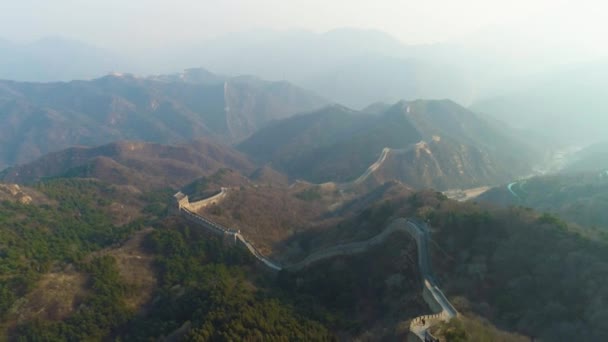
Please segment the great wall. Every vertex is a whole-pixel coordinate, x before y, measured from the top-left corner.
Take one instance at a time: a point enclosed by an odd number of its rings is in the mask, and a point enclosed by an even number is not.
[[[273,271],[296,271],[301,270],[316,262],[333,257],[356,254],[364,252],[370,248],[381,244],[390,236],[395,233],[405,233],[411,236],[416,242],[418,254],[418,264],[424,284],[423,289],[423,298],[434,314],[420,316],[411,320],[409,331],[422,341],[433,341],[437,340],[428,332],[430,327],[442,321],[448,321],[458,315],[457,311],[438,287],[433,277],[428,254],[429,229],[426,223],[412,218],[398,218],[392,221],[382,232],[367,240],[337,245],[311,254],[297,263],[282,266],[270,260],[263,255],[249,242],[243,236],[239,230],[231,229],[211,221],[198,214],[197,211],[207,206],[218,203],[227,196],[229,189],[221,188],[220,192],[208,198],[194,202],[190,202],[188,196],[180,192],[174,194],[175,204],[173,208],[175,213],[215,234],[222,236],[225,240],[243,246],[263,265]]]
[[[220,192],[208,198],[195,202],[189,202],[189,197],[180,192],[176,193],[174,196],[176,203],[175,211],[188,220],[205,228],[210,232],[220,235],[226,240],[232,241],[243,246],[259,261],[266,266],[275,271],[280,271],[282,268],[266,258],[250,243],[241,235],[239,230],[231,229],[209,220],[198,214],[197,211],[209,205],[216,204],[222,199],[226,197],[227,192],[227,188],[221,188]]]

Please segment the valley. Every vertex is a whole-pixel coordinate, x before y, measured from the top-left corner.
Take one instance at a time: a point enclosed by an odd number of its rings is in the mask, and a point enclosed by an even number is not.
[[[0,44],[0,342],[93,341],[293,341],[534,342],[608,341],[608,181],[607,102],[608,50],[602,45],[606,11],[597,4],[487,2],[482,3],[386,2],[259,2],[209,3],[185,0],[169,4],[133,0],[128,3],[55,1],[51,4],[21,2],[7,7]]]
[[[389,293],[406,298],[409,308],[398,306],[374,318],[363,315],[358,318],[359,328],[350,327],[343,320],[353,319],[348,312],[320,303],[315,304],[342,318],[337,321],[323,319],[318,310],[297,312],[296,316],[323,327],[319,332],[353,337],[365,335],[363,327],[389,338],[411,334],[423,340],[428,336],[443,336],[445,326],[475,326],[475,332],[517,341],[519,334],[534,334],[473,304],[480,298],[459,287],[460,278],[444,268],[457,260],[452,240],[444,241],[438,233],[445,225],[445,215],[468,215],[470,199],[484,203],[521,203],[528,195],[536,176],[503,187],[509,196],[505,197],[486,184],[499,184],[515,176],[516,168],[511,168],[509,174],[501,172],[518,154],[489,155],[509,146],[526,146],[510,137],[488,143],[483,136],[494,126],[449,102],[418,101],[411,103],[401,102],[372,117],[335,106],[274,122],[234,148],[209,138],[172,145],[132,141],[123,141],[95,147],[75,147],[49,154],[31,162],[6,169],[0,174],[3,180],[24,185],[3,185],[8,200],[39,206],[44,197],[29,189],[56,182],[100,182],[130,195],[108,207],[116,224],[135,228],[121,238],[118,246],[102,245],[69,261],[53,261],[54,270],[38,279],[40,288],[25,291],[27,304],[5,304],[21,316],[7,325],[10,338],[23,334],[30,336],[56,331],[53,324],[73,324],[70,318],[90,314],[75,306],[89,300],[87,279],[98,272],[114,272],[111,282],[142,290],[140,295],[127,291],[114,300],[124,319],[98,330],[96,322],[84,334],[97,333],[108,336],[129,336],[142,333],[129,330],[161,312],[152,301],[163,288],[164,277],[157,263],[167,257],[156,254],[147,247],[149,237],[159,235],[158,225],[209,240],[217,254],[217,263],[224,264],[223,250],[230,250],[244,269],[267,269],[260,278],[250,278],[251,286],[272,296],[288,296],[279,300],[286,305],[300,296],[312,296],[291,277],[310,277],[329,265],[378,253],[396,241],[411,241],[393,246],[386,254],[407,253],[402,265],[389,258],[384,262],[398,269],[405,268],[414,281],[399,295],[392,286]],[[315,166],[306,155],[324,155],[318,149],[327,149],[329,158],[341,161],[353,176],[319,183],[297,177],[279,155],[302,158],[293,165]],[[65,282],[75,296],[66,299],[71,305],[53,310],[57,303],[40,301],[39,291]],[[353,137],[368,146],[381,146],[376,154],[370,152],[366,166],[354,168],[348,153]],[[543,213],[537,220],[561,229],[572,229],[591,241],[603,241],[605,234],[570,226]],[[198,330],[191,319],[162,330],[173,336],[193,336]],[[534,171],[529,161],[540,153],[529,149],[526,158],[517,161],[522,167],[519,175]],[[438,123],[436,116],[469,122],[464,129]],[[468,190],[445,190],[445,194],[420,191],[425,188],[455,188],[462,185],[477,186]],[[467,258],[460,261],[484,273],[488,266]],[[351,125],[331,127],[331,121],[352,119]],[[289,147],[312,148],[298,153],[286,152]],[[61,323],[35,325],[40,318],[44,322],[59,318]],[[150,203],[149,190],[162,195]],[[387,284],[403,275],[385,275]],[[486,215],[502,215],[500,209],[491,209]],[[401,135],[406,126],[414,139]],[[49,315],[33,314],[37,310],[55,312]],[[501,310],[500,303],[490,301],[492,307]],[[568,165],[559,153],[559,165]],[[182,300],[171,295],[164,300]],[[161,330],[151,328],[150,333],[158,334]],[[463,203],[453,203],[446,195]],[[90,273],[89,267],[102,267]],[[128,214],[137,208],[139,215]],[[180,220],[171,214],[180,213]],[[534,328],[543,331],[544,325]]]

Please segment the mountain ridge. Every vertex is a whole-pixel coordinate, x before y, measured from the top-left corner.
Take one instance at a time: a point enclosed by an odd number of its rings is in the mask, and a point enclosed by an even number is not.
[[[216,172],[227,168],[247,175],[256,170],[256,166],[244,156],[229,147],[207,140],[200,139],[183,145],[163,145],[152,143],[129,141],[122,141],[96,147],[74,147],[46,155],[30,163],[6,169],[0,173],[0,179],[5,182],[34,183],[45,178],[62,177],[98,178],[109,183],[134,186],[140,189],[175,187],[181,187],[200,177],[212,175]]]
[[[375,173],[393,174],[387,178],[375,178],[379,182],[396,179],[410,185],[427,186],[444,189],[456,187],[498,183],[529,171],[536,152],[524,143],[516,140],[509,135],[507,127],[498,127],[449,100],[419,100],[415,101],[401,101],[389,107],[383,113],[370,115],[342,107],[330,106],[318,111],[275,122],[241,143],[236,147],[259,162],[268,163],[287,174],[293,179],[299,178],[318,183],[329,181],[345,182],[356,179],[376,160],[385,148],[390,149],[388,161],[406,157],[399,162],[411,171],[397,173],[398,166],[393,162],[393,170],[385,171],[387,161]],[[435,175],[423,180],[414,171],[423,155],[429,156],[423,167],[432,169]],[[449,171],[453,176],[443,179],[446,170],[460,168],[455,171]],[[468,163],[472,163],[465,172],[462,168]],[[433,152],[438,153],[439,159],[434,159]],[[410,173],[410,178],[401,175]],[[419,154],[424,150],[427,154]]]
[[[141,140],[159,143],[174,143],[204,137],[215,138],[225,142],[233,142],[243,139],[275,118],[283,118],[324,105],[326,101],[314,94],[285,82],[269,82],[253,78],[228,78],[216,77],[202,70],[189,70],[190,79],[183,80],[179,76],[165,80],[138,77],[128,74],[114,74],[89,81],[42,83],[0,81],[0,119],[7,124],[0,126],[0,168],[29,161],[46,153],[60,150],[73,145],[94,146],[118,140]]]

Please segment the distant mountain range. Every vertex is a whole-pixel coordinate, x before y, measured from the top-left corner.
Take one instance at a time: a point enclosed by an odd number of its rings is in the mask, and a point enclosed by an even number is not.
[[[460,53],[453,53],[456,49],[442,45],[406,45],[390,35],[380,31],[343,28],[321,33],[299,30],[280,31],[266,30],[228,34],[209,41],[184,47],[181,51],[159,51],[157,55],[159,59],[178,61],[184,66],[202,65],[216,71],[229,74],[255,74],[267,79],[276,80],[284,79],[323,95],[336,102],[354,108],[361,108],[375,101],[393,102],[402,99],[433,98],[448,98],[467,103],[471,98],[476,77],[463,73],[445,60],[465,60]],[[452,59],[445,59],[448,54]]]
[[[0,128],[0,168],[30,161],[44,154],[75,145],[94,146],[118,140],[141,140],[160,143],[179,142],[201,137],[213,137],[225,142],[234,142],[245,138],[271,121],[318,108],[328,103],[320,97],[286,82],[268,82],[252,77],[226,77],[214,75],[201,69],[191,69],[181,74],[142,78],[126,74],[114,74],[89,81],[80,81],[48,83],[29,83],[9,81],[0,81],[0,121],[4,123]]]
[[[558,71],[535,76],[534,78],[521,80],[509,91],[477,101],[471,107],[474,111],[490,115],[518,128],[527,130],[529,135],[548,136],[570,144],[577,144],[594,142],[605,138],[606,127],[608,127],[608,86],[608,60],[571,66]]]
[[[334,101],[357,109],[379,100],[394,101],[403,98],[412,99],[424,97],[437,98],[449,97],[461,101],[467,101],[472,89],[466,76],[452,68],[430,60],[427,49],[409,47],[386,33],[371,30],[339,29],[320,34],[306,31],[256,31],[230,34],[213,40],[185,46],[148,51],[143,55],[130,58],[139,62],[134,63],[120,54],[107,51],[85,43],[56,37],[44,38],[29,44],[18,44],[0,40],[0,78],[22,81],[67,81],[77,79],[92,79],[111,72],[127,72],[141,74],[154,74],[201,66],[228,75],[256,75],[269,80],[286,80],[321,94]]]
[[[7,79],[23,81],[53,81],[95,78],[113,71],[122,70],[134,70],[134,63],[130,63],[124,56],[78,41],[55,37],[46,37],[31,43],[19,44],[0,39],[0,79]]]
[[[236,150],[225,144],[209,140],[198,140],[192,143],[172,146],[132,141],[115,142],[97,147],[73,147],[46,155],[32,162],[9,168],[0,175],[4,182],[31,183],[47,177],[69,176],[98,178],[115,184],[134,185],[138,187],[179,187],[197,178],[209,175],[223,168],[229,168],[257,182],[284,185],[299,179],[316,183],[331,182],[345,183],[355,181],[366,189],[372,189],[387,182],[398,181],[414,188],[431,188],[439,190],[497,184],[508,181],[530,172],[536,152],[527,145],[509,136],[507,127],[498,127],[451,101],[400,101],[378,114],[358,112],[339,105],[331,105],[317,111],[274,121],[237,145]],[[35,142],[53,141],[41,135]],[[373,163],[373,170],[368,170]]]
[[[256,75],[269,80],[285,80],[314,91],[333,101],[358,109],[377,101],[393,102],[403,99],[412,100],[420,98],[436,99],[449,98],[465,105],[494,95],[503,94],[508,79],[554,69],[557,60],[569,65],[575,59],[563,53],[556,55],[538,48],[538,44],[523,37],[508,37],[502,32],[479,32],[458,40],[434,44],[407,44],[381,31],[349,28],[341,28],[322,33],[299,30],[260,30],[227,34],[210,40],[143,51],[125,58],[121,52],[112,53],[81,42],[58,38],[46,38],[30,44],[16,44],[0,40],[0,79],[11,79],[23,81],[52,81],[95,78],[113,71],[147,74],[168,73],[199,66],[231,76],[246,74]]]
[[[239,144],[237,148],[261,162],[269,162],[274,167],[285,172],[293,178],[302,178],[314,182],[337,181],[352,181],[360,175],[377,159],[384,148],[390,148],[391,152],[371,178],[380,183],[394,179],[418,187],[430,187],[441,189],[489,184],[511,179],[530,170],[535,152],[523,143],[509,136],[507,127],[498,127],[451,101],[421,101],[403,101],[391,106],[381,114],[367,115],[338,106],[327,107],[319,111],[282,120],[259,131],[248,139]]]

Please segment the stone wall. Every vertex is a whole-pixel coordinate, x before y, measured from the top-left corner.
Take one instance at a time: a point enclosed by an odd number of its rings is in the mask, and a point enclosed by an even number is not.
[[[188,197],[180,192],[174,195],[177,211],[180,215],[189,221],[198,225],[206,229],[206,231],[222,236],[224,242],[237,244],[245,248],[260,262],[267,267],[274,271],[279,271],[283,268],[272,262],[266,258],[250,243],[240,234],[240,231],[226,227],[211,221],[198,214],[197,211],[209,205],[216,204],[221,200],[225,198],[228,191],[228,188],[222,188],[219,193],[206,199],[190,203]]]
[[[220,191],[216,194],[208,198],[201,200],[193,202],[189,202],[189,210],[194,211],[192,212],[197,212],[201,209],[210,205],[216,204],[227,196],[228,189],[222,187]]]
[[[312,264],[321,260],[337,256],[361,253],[383,242],[394,233],[400,232],[409,234],[416,242],[418,253],[418,263],[421,274],[424,281],[423,294],[424,299],[434,313],[414,318],[410,325],[410,331],[422,341],[429,336],[428,328],[440,321],[447,321],[459,314],[438,287],[432,276],[431,264],[429,260],[428,245],[428,228],[425,222],[413,219],[397,218],[379,234],[367,240],[334,246],[311,254],[301,261],[285,267],[291,271],[301,270]],[[183,217],[215,234],[223,236],[225,241],[231,241],[246,248],[259,262],[272,271],[281,271],[283,267],[274,263],[265,257],[236,230],[225,227],[211,221],[197,214],[195,208],[199,209],[218,202],[226,196],[227,189],[223,188],[219,193],[211,197],[191,204],[186,196],[180,192],[175,195],[176,204],[175,208]]]

